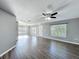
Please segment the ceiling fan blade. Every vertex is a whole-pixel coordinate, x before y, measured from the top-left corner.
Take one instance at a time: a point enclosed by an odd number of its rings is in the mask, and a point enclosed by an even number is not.
[[[53,16],[59,13],[57,12],[54,13],[50,15]]]
[[[46,16],[45,12],[44,14],[43,12],[42,15]]]
[[[58,11],[63,9],[67,7],[70,3],[72,0],[67,1],[69,2],[65,2],[65,1],[61,3],[63,3],[62,6],[61,6],[53,11]]]
[[[52,18],[57,18],[55,17],[49,17]]]

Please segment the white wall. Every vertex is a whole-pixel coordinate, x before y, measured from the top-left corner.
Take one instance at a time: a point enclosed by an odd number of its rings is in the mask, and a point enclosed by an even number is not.
[[[16,22],[16,17],[11,15],[0,9],[0,54],[1,54],[10,48],[15,45],[17,37],[17,28],[18,30]]]
[[[26,35],[30,35],[30,26],[26,26]]]
[[[44,27],[42,29],[44,30],[42,31],[44,36],[50,36],[50,25],[48,24],[43,24],[42,26]]]
[[[79,19],[76,19],[69,21],[68,28],[68,40],[71,41],[78,42],[79,44]]]

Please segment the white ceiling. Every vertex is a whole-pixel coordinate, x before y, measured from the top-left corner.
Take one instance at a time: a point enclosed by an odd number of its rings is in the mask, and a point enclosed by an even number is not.
[[[0,0],[0,8],[4,9],[9,12],[14,14],[17,18],[17,19],[28,23],[28,24],[32,24],[33,22],[33,24],[37,23],[46,22],[44,18],[43,18],[41,14],[43,13],[41,12],[48,11],[53,11],[57,9],[59,10],[57,10],[58,12],[57,19],[50,19],[53,20],[57,20],[68,19],[72,18],[79,17],[79,10],[78,12],[79,8],[79,0]],[[32,21],[27,21],[30,20]]]

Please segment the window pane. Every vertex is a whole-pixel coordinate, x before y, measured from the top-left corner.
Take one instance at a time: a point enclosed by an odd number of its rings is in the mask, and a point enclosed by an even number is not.
[[[39,35],[42,35],[43,28],[41,24],[39,27]]]
[[[51,36],[60,37],[66,37],[66,32],[67,34],[66,30],[67,28],[67,24],[61,24],[57,25],[51,25]]]
[[[32,27],[31,29],[31,33],[32,35],[36,35],[36,27]]]

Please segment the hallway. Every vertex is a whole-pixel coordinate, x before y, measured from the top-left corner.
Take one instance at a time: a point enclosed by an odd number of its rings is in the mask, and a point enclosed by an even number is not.
[[[15,49],[14,48],[11,52],[7,53],[3,58],[0,59],[79,59],[79,46],[65,43],[60,42],[51,40],[49,39],[47,39],[39,37],[34,37],[24,36],[20,36]]]

